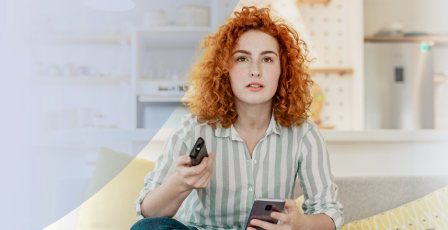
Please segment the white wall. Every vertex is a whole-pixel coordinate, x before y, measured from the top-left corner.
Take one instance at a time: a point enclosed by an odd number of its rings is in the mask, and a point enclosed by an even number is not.
[[[446,10],[448,9],[448,2],[444,0],[364,0],[364,34],[367,36],[371,36],[384,26],[394,21],[398,20],[404,23],[404,28],[405,32],[414,31],[426,32],[434,34],[448,34],[448,15]]]
[[[387,141],[381,142],[327,142],[327,147],[330,155],[330,159],[332,167],[336,176],[364,176],[371,175],[382,176],[405,175],[448,175],[448,168],[446,162],[448,162],[448,142],[436,141],[406,142],[391,142]]]

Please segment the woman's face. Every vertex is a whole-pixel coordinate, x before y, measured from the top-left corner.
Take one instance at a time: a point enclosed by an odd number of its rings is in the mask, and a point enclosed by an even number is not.
[[[279,56],[279,46],[277,40],[269,34],[255,30],[251,30],[246,32],[240,37],[231,57],[230,80],[232,90],[235,96],[236,104],[241,103],[253,105],[257,105],[265,103],[269,105],[277,89],[278,82],[281,72],[281,68]]]

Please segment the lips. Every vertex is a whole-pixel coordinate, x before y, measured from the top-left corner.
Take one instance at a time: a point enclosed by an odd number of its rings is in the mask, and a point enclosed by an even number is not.
[[[264,85],[258,82],[252,82],[248,84],[247,83],[246,88],[252,91],[259,91],[263,89],[264,87]]]
[[[248,84],[247,83],[246,87],[250,87],[251,85],[254,86],[259,86],[264,87],[264,85],[258,82],[252,82]]]

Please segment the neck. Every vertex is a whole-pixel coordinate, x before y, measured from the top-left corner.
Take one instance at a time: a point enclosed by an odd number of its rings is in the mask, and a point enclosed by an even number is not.
[[[241,132],[247,133],[260,132],[264,133],[267,129],[269,125],[271,118],[271,101],[262,104],[256,105],[250,105],[243,103],[239,101],[235,101],[236,108],[238,113],[237,121],[233,124],[235,129],[241,134]]]

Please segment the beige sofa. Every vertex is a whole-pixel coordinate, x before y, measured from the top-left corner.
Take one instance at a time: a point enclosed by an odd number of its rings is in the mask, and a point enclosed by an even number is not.
[[[79,217],[77,229],[99,230],[124,229],[129,229],[137,220],[134,208],[134,203],[140,191],[143,187],[143,178],[146,173],[152,170],[154,163],[144,159],[132,156],[102,147],[100,151],[94,177],[86,189],[85,198]],[[448,176],[360,176],[340,177],[336,176],[335,181],[339,190],[340,201],[344,206],[345,223],[362,219],[394,208],[422,197],[436,190],[448,185]],[[296,180],[294,196],[296,198],[302,195],[299,181]],[[78,179],[70,185],[76,188],[83,185]],[[65,193],[66,197],[71,195]]]
[[[340,177],[336,176],[334,180],[338,187],[339,193],[339,198],[344,207],[344,222],[347,223],[369,217],[392,209],[420,198],[436,190],[448,185],[448,175],[443,176],[350,176]],[[294,194],[295,198],[303,194],[299,185],[299,181],[297,179]]]

